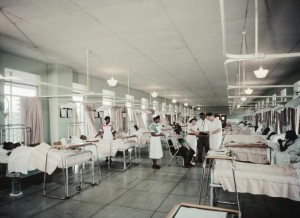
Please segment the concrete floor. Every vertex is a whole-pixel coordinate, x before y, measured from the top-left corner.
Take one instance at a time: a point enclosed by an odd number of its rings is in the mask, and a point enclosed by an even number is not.
[[[160,163],[162,167],[159,171],[151,169],[151,162],[147,157],[147,153],[142,153],[142,164],[133,166],[125,172],[115,170],[123,168],[119,160],[114,159],[111,171],[103,164],[101,168],[103,180],[100,184],[94,187],[90,186],[80,192],[71,198],[66,200],[60,200],[43,197],[42,188],[43,175],[41,174],[22,179],[22,187],[23,195],[16,198],[8,197],[11,190],[10,181],[6,178],[1,178],[0,195],[0,217],[41,217],[45,218],[49,217],[76,217],[80,218],[87,217],[103,217],[108,218],[119,217],[142,218],[150,217],[155,218],[164,217],[174,204],[184,202],[197,204],[199,200],[199,187],[202,170],[200,163],[195,167],[188,169],[176,164],[175,160],[170,167],[167,164],[170,157],[168,151],[164,151],[164,157]],[[260,195],[240,194],[242,217],[246,218],[291,217],[300,217],[300,202],[279,198],[273,198]],[[231,193],[220,191],[220,198],[228,200],[234,199],[235,195]],[[56,173],[48,183],[53,184],[55,179],[61,178],[61,173]],[[220,204],[216,206],[236,209],[236,206],[222,205]],[[204,199],[202,204],[209,205],[208,200]]]

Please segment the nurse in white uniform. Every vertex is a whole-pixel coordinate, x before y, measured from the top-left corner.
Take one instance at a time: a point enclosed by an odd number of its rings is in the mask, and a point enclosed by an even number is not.
[[[111,117],[107,116],[104,118],[105,122],[104,123],[100,125],[99,131],[95,137],[95,138],[100,135],[102,139],[107,140],[111,140],[111,142],[114,138],[115,131],[111,123],[110,122],[110,118]],[[106,161],[104,162],[108,162],[108,157],[106,157]],[[112,162],[111,157],[110,158],[110,162]]]
[[[195,158],[197,151],[196,153],[197,147],[197,139],[196,135],[198,135],[197,127],[196,123],[197,119],[195,118],[191,118],[190,120],[189,118],[189,122],[188,126],[187,131],[186,141],[188,144],[195,152],[191,161],[191,164],[194,165],[195,165]]]
[[[207,114],[206,112],[206,120],[207,118],[211,122],[209,126],[209,139],[210,149],[219,149],[221,145],[222,141],[222,125],[221,121],[212,114],[213,113],[208,112]]]
[[[154,114],[153,117],[154,122],[149,127],[151,132],[150,147],[149,156],[153,161],[152,169],[160,169],[160,167],[161,166],[157,165],[157,159],[161,159],[163,156],[162,146],[161,143],[161,139],[160,137],[164,135],[161,132],[161,125],[159,124],[160,120],[160,116],[158,114]]]

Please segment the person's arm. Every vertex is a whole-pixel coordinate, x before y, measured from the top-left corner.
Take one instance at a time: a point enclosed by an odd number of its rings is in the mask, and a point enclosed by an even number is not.
[[[222,131],[222,124],[220,120],[218,123],[217,129],[214,130],[210,132],[210,134],[214,134],[218,133]]]
[[[95,138],[100,135],[101,138],[103,138],[103,126],[101,125],[99,130],[96,136],[95,137]]]

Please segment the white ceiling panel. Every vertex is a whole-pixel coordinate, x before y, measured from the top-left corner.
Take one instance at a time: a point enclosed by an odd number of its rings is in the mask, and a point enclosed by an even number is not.
[[[49,1],[33,0],[1,0],[0,5],[4,13],[16,26],[11,23],[4,15],[0,13],[0,49],[18,55],[42,61],[48,63],[57,63],[65,65],[80,73],[86,73],[86,51],[90,50],[90,74],[105,80],[112,76],[119,80],[119,84],[127,85],[127,75],[130,70],[130,84],[136,89],[149,92],[150,80],[161,96],[171,99],[175,96],[182,102],[187,101],[191,105],[200,103],[204,105],[227,105],[227,81],[224,69],[224,61],[220,12],[219,1],[215,0],[99,0],[53,0]],[[259,52],[270,53],[300,52],[300,2],[293,0],[279,0],[277,1],[259,1]],[[247,31],[246,40],[247,53],[254,53],[254,1],[242,0],[225,0],[226,20],[226,38],[227,52],[240,55],[242,42],[241,31]],[[279,84],[286,81],[300,80],[300,63],[298,59],[292,60],[263,60],[247,61],[246,66],[246,84]],[[228,64],[228,78],[231,85],[236,84],[238,64]],[[261,65],[270,70],[266,79],[258,80],[253,73]],[[254,90],[258,95],[271,91],[268,89]]]

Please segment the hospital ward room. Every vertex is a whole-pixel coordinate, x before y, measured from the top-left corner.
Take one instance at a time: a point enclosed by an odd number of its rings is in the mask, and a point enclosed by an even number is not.
[[[198,218],[300,218],[300,1],[296,0],[0,0],[0,217],[32,218]]]

